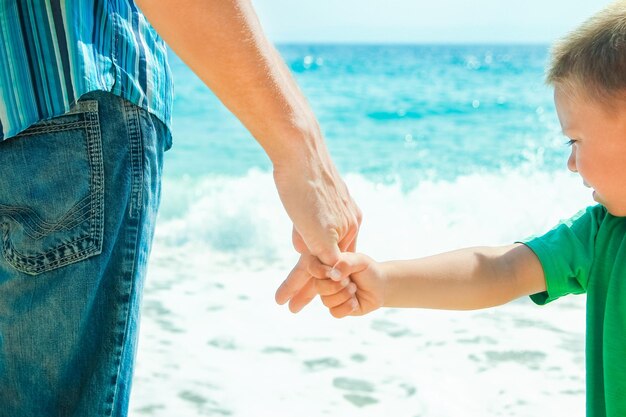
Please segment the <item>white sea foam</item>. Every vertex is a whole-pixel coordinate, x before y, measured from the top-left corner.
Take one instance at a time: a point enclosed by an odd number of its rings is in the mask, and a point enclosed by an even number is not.
[[[359,240],[359,249],[379,258],[414,257],[462,246],[504,244],[549,230],[558,220],[571,216],[592,202],[589,190],[583,187],[579,178],[571,173],[529,173],[522,170],[488,174],[475,174],[458,178],[451,182],[427,180],[406,192],[401,184],[389,185],[376,184],[359,175],[348,175],[346,181],[353,196],[365,214]],[[253,261],[267,264],[292,259],[293,253],[290,243],[291,223],[283,210],[269,173],[252,171],[246,176],[171,180],[164,183],[161,216],[158,222],[155,249],[189,248],[191,252],[205,251],[206,256],[232,257],[231,261],[247,264]]]
[[[548,415],[574,417],[584,416],[584,297],[572,297],[541,308],[523,299],[502,307],[474,312],[454,312],[386,309],[361,318],[333,319],[317,301],[298,315],[291,315],[284,306],[275,306],[272,295],[296,258],[290,243],[290,222],[282,210],[269,173],[252,172],[245,177],[166,181],[164,185],[163,210],[157,231],[145,292],[141,338],[131,408],[131,416],[191,416],[210,415],[290,417],[345,416],[446,417],[457,416],[472,417]],[[348,186],[365,213],[358,249],[380,259],[415,257],[469,245],[506,243],[549,229],[554,223],[592,202],[575,175],[509,172],[498,174],[476,174],[448,182],[426,181],[407,192],[399,185],[377,185],[356,174],[347,177]]]

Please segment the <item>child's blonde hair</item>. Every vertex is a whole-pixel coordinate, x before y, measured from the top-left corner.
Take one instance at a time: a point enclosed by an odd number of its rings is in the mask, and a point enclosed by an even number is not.
[[[552,59],[547,71],[546,82],[551,85],[559,84],[574,88],[578,91],[584,91],[590,98],[597,99],[616,98],[626,91],[626,0],[618,0],[613,3],[589,19],[573,32],[555,44],[552,50]]]

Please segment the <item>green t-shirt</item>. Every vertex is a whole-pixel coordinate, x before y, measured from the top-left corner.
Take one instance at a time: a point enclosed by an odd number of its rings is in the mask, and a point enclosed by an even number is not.
[[[587,335],[586,339],[587,399],[587,417],[626,417],[626,218],[612,216],[601,204],[586,209],[569,220],[565,221],[543,236],[524,242],[538,257],[542,265],[546,279],[547,291],[530,296],[535,303],[543,305],[565,295],[587,293]]]

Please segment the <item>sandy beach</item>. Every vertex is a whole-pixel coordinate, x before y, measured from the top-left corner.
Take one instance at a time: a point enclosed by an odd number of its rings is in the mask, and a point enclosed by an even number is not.
[[[383,309],[361,318],[332,319],[318,300],[296,316],[273,302],[274,292],[296,259],[288,241],[290,226],[272,192],[270,174],[252,173],[246,178],[195,185],[206,197],[191,204],[183,218],[160,221],[145,289],[140,341],[131,404],[131,416],[322,416],[471,417],[547,415],[569,417],[584,416],[584,297],[570,297],[541,308],[524,298],[502,307],[471,312]],[[408,248],[399,236],[441,226],[429,209],[437,196],[456,195],[472,181],[472,177],[418,189],[413,193],[404,194],[392,187],[379,187],[349,176],[349,184],[369,217],[362,233],[361,250],[380,258],[415,256],[471,243],[478,238],[490,242],[509,239],[520,223],[534,218],[532,211],[493,231],[494,216],[477,197],[446,209],[447,226],[429,239],[414,238]],[[552,206],[555,217],[563,207],[558,201],[571,201],[569,176],[555,176],[551,181],[563,185],[558,193],[528,188],[518,197],[543,201],[537,212]],[[210,240],[215,232],[222,242],[235,226],[252,228],[251,245],[223,252]],[[516,201],[512,198],[490,205],[495,212],[507,211]],[[431,203],[418,216],[413,213],[426,195]],[[495,176],[483,193],[496,192],[501,185]],[[541,228],[548,219],[538,219],[527,228]],[[167,212],[170,185],[166,183],[164,205]],[[495,234],[478,236],[470,232],[485,229]],[[383,213],[396,210],[393,219],[383,217]],[[251,218],[245,210],[253,210],[259,215]],[[238,204],[238,198],[251,200],[245,205]],[[501,180],[513,185],[511,177]]]

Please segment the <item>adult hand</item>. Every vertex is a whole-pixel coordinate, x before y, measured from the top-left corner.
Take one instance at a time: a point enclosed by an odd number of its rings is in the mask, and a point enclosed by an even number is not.
[[[329,155],[314,114],[281,57],[265,35],[250,0],[135,0],[159,34],[177,54],[241,121],[263,148],[274,164],[274,177],[281,200],[294,225],[294,245],[299,252],[318,256],[323,263],[335,264],[342,250],[354,250],[361,217],[360,211],[350,196]],[[288,278],[289,283],[277,294],[277,300],[284,302],[302,289],[307,297],[312,294],[311,285],[307,284],[310,277],[303,273],[300,261]]]
[[[294,224],[292,239],[295,248],[302,256],[287,278],[276,292],[276,300],[280,305],[290,301],[289,307],[292,312],[298,312],[317,295],[308,266],[314,257],[324,264],[333,266],[339,259],[340,253],[346,251],[355,252],[358,232],[362,219],[362,213],[350,195],[322,143],[316,157],[301,156],[292,160],[305,162],[301,164],[275,165],[274,176],[277,188],[282,201]]]

